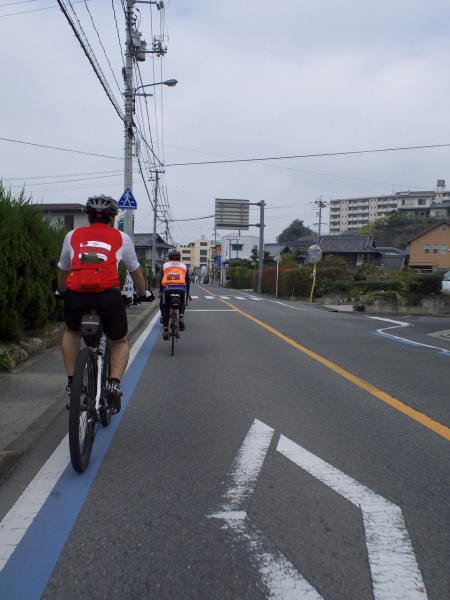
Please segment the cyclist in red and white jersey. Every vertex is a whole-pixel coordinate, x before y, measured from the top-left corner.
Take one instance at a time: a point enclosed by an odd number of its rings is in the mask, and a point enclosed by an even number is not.
[[[90,197],[84,210],[87,214],[90,226],[78,228],[69,232],[65,238],[59,262],[58,285],[57,295],[64,295],[64,318],[66,326],[62,341],[62,354],[68,377],[67,391],[69,395],[77,357],[80,350],[81,340],[80,325],[82,315],[93,308],[97,309],[101,317],[104,331],[110,341],[110,377],[107,383],[108,400],[115,411],[119,413],[121,406],[121,394],[120,383],[129,360],[129,344],[127,334],[128,327],[126,309],[121,295],[118,271],[118,264],[122,259],[130,274],[140,300],[153,301],[155,296],[147,288],[130,237],[113,226],[118,212],[118,204],[112,197],[102,195]]]

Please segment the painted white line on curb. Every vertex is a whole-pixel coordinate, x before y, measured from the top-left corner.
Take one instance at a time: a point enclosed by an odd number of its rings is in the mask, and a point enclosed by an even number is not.
[[[0,572],[1,572],[17,546],[20,542],[64,471],[70,462],[68,433],[64,438],[3,519],[0,524]],[[142,334],[131,348],[128,366],[130,366],[148,336],[156,321],[159,321],[159,314],[156,314]]]

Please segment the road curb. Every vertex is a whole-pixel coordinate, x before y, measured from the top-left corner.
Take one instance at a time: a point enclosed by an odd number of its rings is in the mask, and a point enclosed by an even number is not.
[[[52,424],[61,412],[61,411],[66,410],[63,396],[60,395],[55,398],[54,402],[21,433],[5,448],[0,451],[0,482],[5,479],[12,470],[25,454],[30,450],[43,434]],[[154,302],[143,312],[138,317],[134,317],[129,324],[128,335],[131,335],[148,323],[158,309],[158,303]]]

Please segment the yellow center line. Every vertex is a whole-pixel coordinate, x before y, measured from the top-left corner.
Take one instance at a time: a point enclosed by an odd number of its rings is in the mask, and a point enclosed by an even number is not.
[[[292,346],[320,363],[336,373],[402,413],[446,439],[450,442],[450,429],[398,400],[367,382],[356,376],[316,353],[301,345],[272,327],[249,314],[241,310],[236,306],[220,297],[212,293],[208,290],[209,294],[214,296],[243,316],[251,320]]]

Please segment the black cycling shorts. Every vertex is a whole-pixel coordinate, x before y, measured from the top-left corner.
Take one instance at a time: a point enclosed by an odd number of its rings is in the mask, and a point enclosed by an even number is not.
[[[126,309],[119,289],[115,288],[101,292],[89,293],[75,292],[70,290],[66,290],[64,304],[64,319],[67,326],[70,330],[79,331],[81,322],[82,315],[88,313],[91,308],[97,309],[102,321],[104,331],[108,338],[114,341],[120,340],[127,335],[128,327]]]

